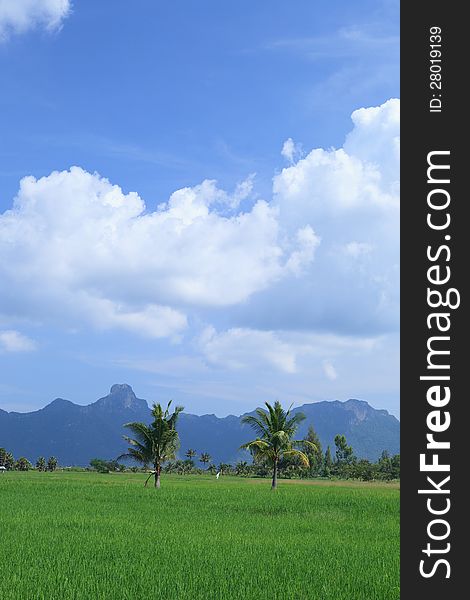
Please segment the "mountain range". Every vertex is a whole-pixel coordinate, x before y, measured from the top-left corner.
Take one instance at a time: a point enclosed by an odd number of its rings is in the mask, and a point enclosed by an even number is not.
[[[127,446],[121,436],[126,432],[122,424],[132,421],[151,422],[151,414],[147,401],[137,397],[128,384],[114,384],[108,395],[86,406],[78,405],[59,397],[40,410],[27,413],[9,412],[0,409],[0,447],[4,447],[16,457],[24,456],[33,462],[40,456],[56,456],[62,466],[87,466],[91,458],[113,459],[125,451]],[[300,426],[296,437],[300,439],[306,434],[309,425],[313,425],[320,439],[324,450],[329,444],[334,455],[334,438],[336,434],[344,434],[358,457],[376,460],[383,450],[388,450],[392,455],[399,452],[400,425],[397,419],[385,410],[374,409],[365,401],[351,399],[344,402],[336,401],[325,401],[308,404],[292,409],[293,413],[300,411],[306,415],[306,420]],[[249,426],[241,424],[241,417],[231,415],[221,418],[213,414],[195,415],[182,412],[177,427],[181,442],[180,454],[182,458],[189,447],[200,452],[208,452],[215,463],[223,462],[232,463],[241,458],[246,458],[246,454],[238,450],[241,444],[255,437]]]

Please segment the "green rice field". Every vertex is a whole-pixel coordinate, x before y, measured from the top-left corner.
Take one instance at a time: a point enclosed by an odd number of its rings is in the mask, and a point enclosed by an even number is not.
[[[397,484],[282,481],[273,493],[268,480],[225,477],[163,475],[161,490],[143,487],[144,474],[133,474],[8,472],[0,475],[0,599],[5,600],[145,599],[206,600],[399,600],[399,490]]]

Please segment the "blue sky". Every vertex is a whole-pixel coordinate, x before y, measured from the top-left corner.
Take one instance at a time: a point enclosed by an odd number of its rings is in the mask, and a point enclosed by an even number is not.
[[[240,414],[267,400],[301,403],[326,399],[360,398],[398,415],[398,102],[399,92],[398,2],[263,2],[203,0],[199,2],[120,1],[19,0],[14,4],[0,0],[0,212],[0,272],[3,290],[0,302],[0,408],[23,411],[38,408],[59,395],[84,405],[105,394],[114,382],[127,382],[148,401],[174,399],[195,413]]]

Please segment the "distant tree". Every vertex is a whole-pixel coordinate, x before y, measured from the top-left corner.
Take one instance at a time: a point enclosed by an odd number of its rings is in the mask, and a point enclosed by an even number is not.
[[[312,450],[316,447],[306,440],[293,440],[292,438],[301,422],[306,418],[302,412],[291,416],[290,409],[284,410],[278,400],[273,406],[266,402],[267,411],[260,408],[256,409],[256,416],[248,415],[242,418],[242,422],[250,425],[258,435],[258,438],[241,446],[241,449],[248,449],[256,460],[260,458],[265,459],[270,465],[272,469],[272,489],[277,489],[278,467],[281,457],[298,457],[304,466],[309,467],[309,460],[304,451]]]
[[[52,472],[56,470],[58,465],[58,463],[57,459],[53,456],[50,456],[47,462],[47,470]]]
[[[130,458],[144,465],[152,464],[154,469],[145,482],[145,486],[152,475],[154,475],[156,488],[160,488],[160,481],[162,466],[166,461],[174,459],[179,446],[179,438],[176,429],[176,423],[179,415],[183,410],[183,406],[177,406],[172,414],[170,412],[171,400],[164,411],[160,404],[153,404],[152,412],[153,420],[149,426],[139,422],[128,423],[124,426],[132,431],[134,437],[123,436],[130,445],[128,452],[118,457],[118,460],[125,457]]]
[[[177,472],[176,463],[175,461],[167,461],[163,468],[161,469],[166,473],[170,473]]]
[[[0,466],[5,466],[6,468],[6,460],[7,452],[5,448],[1,447],[0,448]]]
[[[174,469],[177,473],[181,475],[185,475],[186,473],[187,466],[186,461],[182,460],[176,460],[174,464]]]
[[[279,474],[284,478],[289,479],[301,477],[305,475],[308,469],[297,461],[295,460],[282,458],[279,463]]]
[[[36,463],[36,469],[39,471],[45,471],[46,469],[46,462],[44,457],[40,456],[37,460]]]
[[[206,452],[202,453],[201,453],[199,461],[205,466],[210,463],[211,459],[211,457],[209,453]]]
[[[184,472],[185,474],[190,473],[194,468],[194,461],[190,459],[187,459],[183,461],[184,468]]]
[[[184,468],[183,461],[181,460],[171,460],[167,461],[163,470],[167,473],[179,473],[180,475],[184,475]]]
[[[305,436],[304,440],[310,442],[317,449],[315,450],[310,449],[306,451],[309,461],[310,465],[309,470],[310,475],[315,476],[319,475],[321,471],[323,464],[323,456],[321,443],[319,438],[312,424],[308,429],[307,435]]]
[[[96,471],[100,473],[109,473],[110,469],[110,462],[102,459],[96,458],[94,458],[90,460],[90,466]]]
[[[342,476],[346,475],[348,470],[348,466],[352,464],[355,460],[354,452],[353,451],[352,446],[348,445],[345,435],[336,435],[334,439],[335,444],[336,448],[336,452],[334,466],[334,471],[336,475]]]
[[[236,475],[243,476],[244,476],[248,475],[249,471],[249,466],[247,462],[245,461],[240,461],[236,463],[235,467],[235,471]]]
[[[362,459],[351,465],[350,471],[350,476],[354,478],[359,479],[366,481],[370,481],[376,479],[377,471],[377,465],[373,463],[366,459]]]
[[[4,465],[7,470],[14,470],[15,460],[12,453],[8,452],[7,452],[5,457],[5,461],[3,467]]]
[[[325,454],[323,463],[322,476],[326,477],[330,477],[332,472],[333,464],[332,456],[331,453],[330,446],[328,446],[326,451]]]
[[[305,453],[309,459],[309,464],[308,468],[297,456],[284,456],[279,460],[278,469],[279,478],[280,477],[291,479],[297,477],[303,478],[308,476],[310,471],[310,459],[306,450]]]
[[[378,467],[379,478],[383,480],[390,480],[394,479],[394,468],[392,463],[392,459],[389,454],[388,450],[384,450],[381,455],[377,463]],[[398,460],[398,466],[399,464],[399,458]]]
[[[400,477],[400,454],[397,454],[392,457],[391,461],[392,465],[392,471],[393,479],[399,479]]]
[[[28,459],[25,458],[25,457],[21,457],[16,461],[15,465],[15,469],[19,471],[27,471],[32,468],[32,466]]]
[[[197,451],[191,448],[186,451],[185,456],[190,460],[197,456]]]
[[[227,463],[222,463],[221,461],[218,466],[218,472],[222,473],[220,475],[229,474],[232,469],[231,465]]]
[[[178,472],[177,465],[177,461],[172,460],[168,460],[162,468],[162,470],[166,473],[174,473]]]

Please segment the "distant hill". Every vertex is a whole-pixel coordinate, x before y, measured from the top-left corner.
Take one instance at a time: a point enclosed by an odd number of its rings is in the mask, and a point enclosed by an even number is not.
[[[123,424],[130,421],[151,422],[150,410],[146,401],[136,397],[131,387],[125,384],[114,384],[108,395],[87,406],[81,406],[60,398],[56,399],[42,409],[29,413],[7,412],[0,409],[0,447],[4,447],[16,457],[25,456],[33,462],[39,456],[56,456],[61,465],[88,465],[90,459],[96,457],[111,459],[125,451],[126,445],[122,438],[124,433]],[[295,408],[293,412],[302,411],[307,417],[299,429],[297,437],[302,438],[306,433],[309,425],[313,424],[324,448],[329,444],[334,451],[334,435],[344,434],[358,456],[375,460],[385,448],[392,454],[399,452],[399,421],[385,410],[376,410],[364,401],[351,399],[345,402],[336,401],[311,403]],[[199,416],[182,412],[178,425],[181,442],[181,455],[188,448],[195,448],[199,452],[209,452],[214,462],[233,462],[245,455],[238,451],[239,446],[253,437],[250,427],[240,424],[240,417],[233,415],[222,418],[211,415]]]

